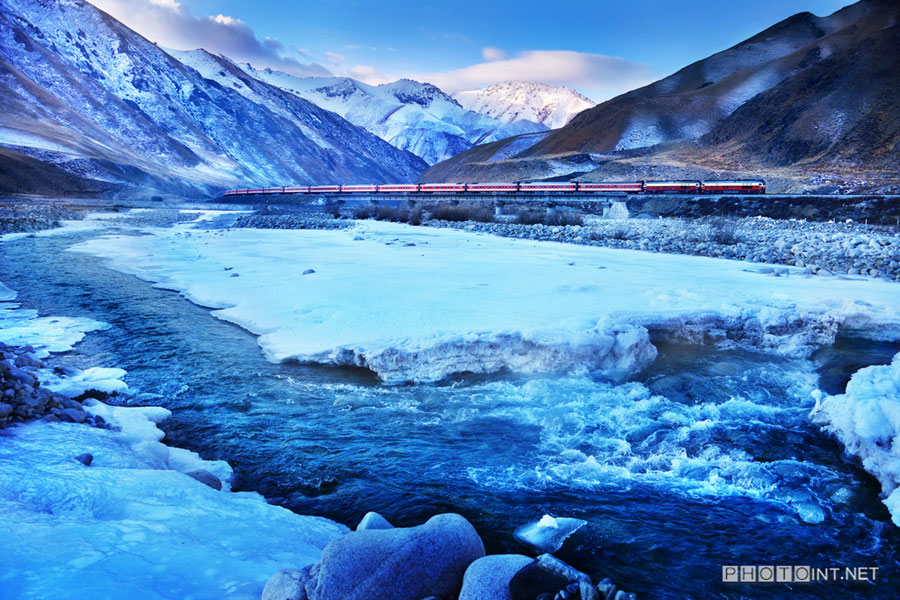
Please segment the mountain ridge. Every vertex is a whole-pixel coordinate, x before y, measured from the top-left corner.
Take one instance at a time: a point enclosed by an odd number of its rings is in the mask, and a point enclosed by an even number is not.
[[[432,84],[405,79],[379,85],[367,84],[349,77],[310,77],[300,78],[270,69],[257,69],[246,63],[238,65],[248,74],[265,82],[283,89],[337,114],[372,133],[396,147],[412,152],[430,164],[444,160],[475,145],[519,134],[545,130],[543,125],[523,120],[507,123],[462,107],[457,101]]]
[[[398,149],[336,115],[290,93],[251,79],[242,83],[253,90],[254,100],[204,77],[135,32],[83,0],[0,0],[0,105],[10,108],[0,115],[0,144],[90,180],[105,182],[124,192],[159,193],[208,195],[237,184],[264,185],[358,179],[401,181],[413,179],[427,166],[418,157]]]
[[[526,145],[519,136],[484,149],[475,148],[427,170],[420,181],[537,179],[563,176],[588,180],[674,178],[767,178],[772,191],[797,192],[808,190],[861,191],[900,190],[900,176],[886,168],[898,149],[896,97],[900,97],[900,69],[879,68],[880,53],[895,57],[899,47],[889,31],[899,20],[900,7],[889,0],[863,0],[822,18],[808,13],[796,14],[725,50],[680,69],[668,77],[612,99],[577,115],[568,125]],[[844,114],[844,121],[828,119],[833,110]],[[504,152],[504,145],[521,147],[515,152]],[[803,111],[792,110],[798,102],[805,102]],[[790,126],[794,119],[807,125]],[[781,115],[780,126],[771,115]],[[810,151],[795,150],[805,145]]]

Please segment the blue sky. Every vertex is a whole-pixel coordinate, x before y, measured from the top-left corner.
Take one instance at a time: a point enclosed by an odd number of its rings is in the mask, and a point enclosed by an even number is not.
[[[528,78],[572,87],[599,101],[666,75],[694,61],[724,49],[797,12],[809,11],[824,17],[849,3],[844,0],[757,0],[750,2],[711,0],[571,0],[563,2],[464,0],[435,2],[404,0],[369,2],[353,0],[292,1],[288,0],[89,0],[150,39],[168,47],[183,49],[204,48],[259,67],[270,67],[301,75],[350,75],[375,84],[404,77],[430,81],[450,92],[475,88],[506,79]]]

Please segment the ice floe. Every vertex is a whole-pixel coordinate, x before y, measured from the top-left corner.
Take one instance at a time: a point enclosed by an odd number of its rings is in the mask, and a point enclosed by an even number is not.
[[[594,372],[617,378],[644,367],[656,356],[646,328],[664,328],[674,335],[709,335],[711,321],[718,324],[712,333],[783,354],[804,355],[818,345],[831,342],[839,327],[876,328],[882,336],[900,337],[900,284],[882,281],[804,277],[795,269],[786,277],[767,277],[735,261],[502,238],[457,231],[367,221],[347,230],[194,230],[148,229],[152,236],[105,236],[79,244],[73,250],[105,257],[111,267],[179,292],[195,303],[215,309],[215,315],[256,333],[268,359],[364,366],[388,382],[437,380],[457,372]]]

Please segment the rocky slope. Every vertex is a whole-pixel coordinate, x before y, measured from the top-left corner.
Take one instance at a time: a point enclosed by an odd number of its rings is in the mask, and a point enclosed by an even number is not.
[[[891,191],[900,189],[900,176],[889,165],[896,160],[897,144],[900,140],[897,103],[900,75],[897,65],[899,5],[888,0],[864,0],[823,18],[807,13],[798,14],[729,49],[691,65],[658,82],[613,99],[578,115],[566,126],[516,153],[494,147],[490,156],[476,148],[424,173],[422,180],[541,178],[564,175],[594,180],[614,179],[766,177],[771,191]],[[507,140],[500,145],[518,144],[520,140]]]
[[[539,123],[550,129],[556,129],[568,124],[576,114],[595,106],[594,102],[568,87],[559,87],[532,81],[508,81],[497,83],[483,89],[458,92],[452,97],[465,108],[508,123],[520,120],[526,120]]]
[[[240,67],[248,74],[255,78],[295,94],[339,115],[374,134],[398,148],[414,153],[430,164],[445,160],[475,145],[494,141],[518,134],[546,130],[547,126],[527,119],[498,119],[467,109],[433,85],[405,79],[375,87],[347,77],[326,78],[322,77],[299,78],[269,69],[258,70],[245,63]],[[187,53],[179,53],[179,58],[200,69]]]
[[[258,185],[364,179],[398,182],[413,179],[426,165],[417,157],[394,147],[331,112],[233,69],[228,87],[205,77],[83,0],[0,0],[0,144],[18,154],[0,153],[1,172],[40,172],[34,161],[47,165],[66,193],[69,186],[90,187],[85,181],[98,182],[95,187],[128,191],[138,188],[182,195],[209,194],[226,187],[242,184]],[[4,177],[1,186],[23,190],[20,175],[16,182]],[[68,181],[59,170],[74,176]]]

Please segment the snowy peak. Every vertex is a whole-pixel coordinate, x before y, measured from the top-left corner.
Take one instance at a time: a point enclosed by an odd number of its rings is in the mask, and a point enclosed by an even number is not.
[[[427,83],[423,83],[408,79],[401,79],[394,82],[381,85],[377,87],[386,91],[393,95],[398,101],[404,104],[416,104],[426,108],[432,105],[436,101],[446,102],[454,105],[459,106],[457,102],[434,85]]]
[[[590,99],[567,87],[558,87],[534,81],[507,81],[494,84],[487,88],[477,90],[458,92],[452,97],[463,107],[507,123],[522,120],[537,122],[551,129],[555,129],[564,126],[577,114],[596,105]]]
[[[434,85],[406,79],[379,85],[371,85],[347,77],[316,77],[300,78],[268,69],[259,70],[248,64],[241,64],[240,68],[249,76],[298,96],[320,107],[338,114],[355,125],[361,127],[397,148],[413,153],[430,165],[445,160],[478,144],[494,141],[515,135],[547,130],[545,125],[530,121],[519,121],[511,123],[465,109],[455,100]]]

